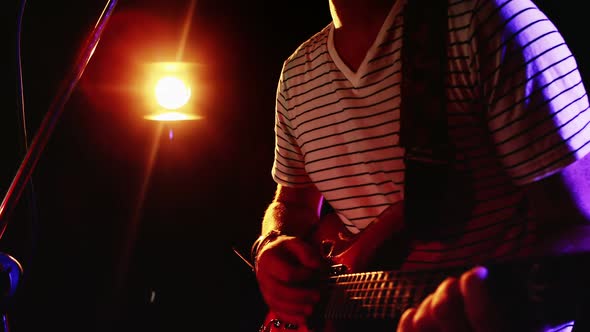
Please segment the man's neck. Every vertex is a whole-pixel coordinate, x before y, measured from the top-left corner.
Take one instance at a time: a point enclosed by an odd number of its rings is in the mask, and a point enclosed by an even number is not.
[[[340,57],[343,61],[352,71],[356,72],[359,68],[368,51],[375,40],[391,8],[396,0],[330,0],[330,10],[333,20],[335,29],[334,36],[334,46]]]
[[[390,8],[392,7],[396,0],[329,0],[330,12],[336,29],[340,29],[343,28],[347,30],[354,29],[368,29],[376,25],[380,26],[384,18],[384,14],[388,13]]]

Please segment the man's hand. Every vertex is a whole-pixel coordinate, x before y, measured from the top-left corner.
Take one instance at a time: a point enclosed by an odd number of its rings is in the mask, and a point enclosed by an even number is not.
[[[321,289],[328,279],[328,273],[327,264],[319,254],[317,250],[304,241],[296,237],[281,235],[261,249],[256,262],[256,275],[261,293],[270,310],[276,314],[280,319],[293,324],[303,326],[312,314],[316,304],[320,301]]]
[[[489,296],[485,283],[487,275],[487,269],[483,267],[476,267],[464,273],[458,278],[449,277],[442,282],[434,292],[426,297],[418,307],[406,310],[399,321],[397,332],[423,332],[427,331],[446,332],[490,332],[507,331],[502,329],[501,322]]]

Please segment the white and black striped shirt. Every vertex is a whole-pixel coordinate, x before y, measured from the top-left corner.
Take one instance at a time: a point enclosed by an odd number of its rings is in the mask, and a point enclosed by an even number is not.
[[[550,175],[585,155],[590,149],[590,114],[585,89],[574,58],[559,32],[546,16],[530,0],[450,0],[448,10],[448,29],[450,44],[448,51],[447,88],[449,133],[456,147],[459,164],[473,175],[474,199],[469,221],[459,226],[441,227],[439,242],[415,242],[405,264],[410,268],[429,268],[439,264],[464,264],[523,251],[535,243],[535,225],[519,207],[523,194],[520,186]],[[401,14],[405,1],[397,0],[358,71],[352,72],[339,57],[333,45],[333,24],[329,25],[305,42],[285,61],[277,90],[276,113],[276,150],[272,174],[278,184],[297,187],[316,185],[352,232],[358,232],[367,226],[388,206],[404,198],[404,149],[399,146],[401,61],[403,19]]]

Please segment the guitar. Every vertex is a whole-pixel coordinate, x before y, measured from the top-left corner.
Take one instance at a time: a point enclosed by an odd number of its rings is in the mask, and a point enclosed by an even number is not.
[[[380,269],[380,252],[403,252],[404,243],[402,239],[403,226],[398,222],[403,215],[403,204],[396,204],[387,209],[374,223],[358,235],[348,232],[336,215],[325,215],[312,237],[312,242],[317,245],[323,256],[331,262],[332,269],[325,299],[318,309],[318,315],[305,327],[283,321],[272,312],[268,312],[259,332],[320,332],[367,331],[394,331],[401,316],[406,309],[416,306],[448,276],[458,276],[470,267],[456,266],[441,269],[411,271],[396,269]],[[584,299],[590,292],[585,289],[590,272],[590,266],[581,263],[588,260],[587,252],[560,256],[544,256],[485,264],[489,271],[487,281],[495,299],[505,304],[499,309],[518,331],[518,326],[530,326],[540,321],[560,323],[575,320],[578,325],[580,316],[575,315],[586,305]],[[399,266],[404,256],[399,254],[400,260],[387,266]]]

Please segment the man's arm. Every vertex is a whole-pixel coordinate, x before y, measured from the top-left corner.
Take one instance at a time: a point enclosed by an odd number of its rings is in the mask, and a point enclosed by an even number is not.
[[[559,172],[541,180],[525,185],[525,190],[531,212],[535,218],[539,218],[542,226],[539,230],[549,246],[545,249],[553,253],[562,253],[586,251],[590,250],[590,154],[571,164]]]
[[[318,222],[319,218],[318,210],[322,201],[322,196],[315,187],[295,188],[278,185],[274,199],[265,212],[262,224],[261,235],[267,234],[272,230],[277,230],[284,234],[296,236],[304,236],[308,234],[313,226]]]
[[[304,326],[320,300],[322,287],[328,275],[324,260],[318,251],[308,243],[305,239],[319,219],[318,210],[322,197],[316,189],[308,188],[290,188],[278,185],[274,199],[265,212],[262,224],[261,236],[255,243],[252,252],[256,275],[261,293],[270,310],[280,319],[288,323]]]

